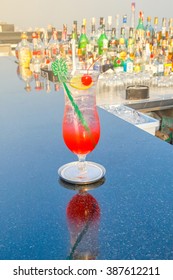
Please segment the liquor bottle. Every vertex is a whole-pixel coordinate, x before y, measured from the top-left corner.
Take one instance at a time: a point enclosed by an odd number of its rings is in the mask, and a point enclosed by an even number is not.
[[[164,18],[166,17],[162,18],[162,24],[161,33],[162,39],[165,38],[166,38],[166,18]]]
[[[38,34],[37,32],[33,32],[32,35],[32,58],[30,64],[30,68],[33,72],[38,73],[41,71],[41,65],[43,61],[44,56],[43,53],[44,55],[44,50],[43,45],[39,42],[38,38]]]
[[[89,40],[86,34],[86,27],[87,26],[83,25],[81,27],[81,34],[78,41],[78,53],[79,57],[81,57],[85,58],[87,49],[87,45],[89,44]]]
[[[97,30],[97,40],[98,40],[103,30],[104,27],[105,29],[105,18],[104,17],[100,17],[99,26]]]
[[[112,29],[112,16],[108,16],[107,25],[106,35],[109,41],[111,39]]]
[[[115,20],[116,33],[118,40],[120,35],[120,29],[119,31],[120,25],[120,21],[119,16],[120,18],[119,14],[117,14]]]
[[[50,66],[50,64],[51,60],[49,56],[48,41],[48,33],[46,29],[43,33],[43,48],[44,54],[43,63],[43,67],[45,67],[49,68]]]
[[[155,37],[157,37],[158,25],[158,17],[154,17],[154,31]]]
[[[125,39],[127,39],[129,35],[129,27],[127,25],[127,15],[123,15],[123,19],[122,26],[124,28],[125,34]]]
[[[91,20],[91,28],[89,41],[90,47],[90,49],[93,54],[98,53],[97,37],[96,30],[96,20],[94,16]]]
[[[113,58],[114,58],[117,51],[117,48],[119,41],[116,36],[116,28],[112,28],[111,37],[108,43],[108,49],[109,55]]]
[[[154,17],[154,27],[153,42],[154,46],[157,47],[159,40],[158,24],[158,17]]]
[[[43,33],[43,44],[45,50],[48,46],[48,34],[47,30],[44,30]]]
[[[55,60],[59,54],[59,46],[58,33],[56,29],[54,28],[53,27],[52,34],[52,35],[49,41],[48,45],[49,55],[51,59],[51,60]]]
[[[172,37],[173,29],[173,25],[172,27],[173,22],[173,18],[170,18],[168,24],[168,35],[170,39]]]
[[[138,24],[136,28],[136,40],[140,40],[142,42],[144,41],[145,31],[145,30],[143,22],[143,14],[141,10],[139,13],[139,15]]]
[[[134,33],[134,28],[130,27],[129,30],[129,34],[128,38],[126,42],[127,46],[132,45],[136,44],[135,43],[134,36],[135,38]]]
[[[150,71],[151,66],[150,68],[150,66],[151,62],[150,64],[150,59],[151,53],[149,41],[148,43],[147,40],[143,46],[142,53],[142,70],[149,71]]]
[[[98,44],[98,54],[101,55],[106,54],[108,49],[108,39],[106,35],[104,26],[103,25],[102,30],[100,37],[99,37],[97,42]]]
[[[118,52],[117,53],[117,54],[113,62],[113,66],[116,73],[123,72],[124,70],[124,62],[122,58],[120,56]]]
[[[167,50],[168,42],[168,33],[167,29],[166,24],[167,19],[165,18],[162,19],[162,24],[161,35],[160,44],[159,44],[162,48],[163,52],[163,56],[165,53],[166,48]]]
[[[135,26],[135,2],[132,2],[131,5],[131,25],[130,28],[131,26],[134,30]]]
[[[173,73],[173,37],[170,41],[168,48],[168,58],[169,60],[172,64],[172,68],[171,69]]]
[[[154,29],[151,24],[151,18],[149,15],[147,18],[147,23],[145,27],[145,37],[151,44],[154,36]]]
[[[172,71],[172,62],[170,54],[170,50],[171,52],[170,46],[165,50],[164,59],[164,76],[169,76]]]
[[[61,39],[59,43],[60,56],[66,58],[67,58],[69,46],[69,41],[67,37],[67,25],[65,24],[63,24],[62,35],[61,34]]]
[[[96,36],[96,19],[97,18],[93,17],[91,19],[91,26],[90,35],[90,39],[93,39],[91,38]]]
[[[156,70],[155,71],[155,75],[158,76],[163,76],[164,74],[164,59],[162,47],[158,47],[158,53],[153,62],[153,66],[154,65]]]
[[[134,36],[134,28],[130,27],[129,30],[129,37],[127,41],[127,51],[129,55],[132,60],[134,59],[134,49],[135,45]]]
[[[125,27],[121,27],[120,36],[119,41],[119,45],[124,46],[122,47],[126,47],[126,43],[125,32]]]
[[[41,36],[42,38],[43,34],[41,34],[40,30],[37,31],[38,37],[37,41],[38,39],[38,48],[40,48],[41,54],[42,55],[44,55],[44,46]]]
[[[83,18],[82,21],[82,25],[80,25],[84,27],[84,32],[86,35],[86,36],[88,39],[89,41],[89,36],[87,28],[87,22],[86,18]],[[82,33],[82,29],[81,27],[81,31]],[[81,35],[81,34],[80,33],[80,35]],[[80,36],[79,37],[80,39]]]
[[[130,57],[129,53],[127,53],[126,59],[125,59],[123,67],[125,72],[129,73],[133,73],[133,61]]]
[[[32,55],[31,50],[31,45],[27,40],[28,37],[27,36],[25,32],[23,32],[21,36],[21,41],[18,45],[18,53],[19,65],[24,67],[28,68],[30,67],[30,63]]]
[[[68,63],[69,68],[73,68],[73,71],[77,70],[76,69],[77,63],[76,59],[78,55],[77,50],[78,52],[78,47],[77,43],[76,34],[73,30],[69,38],[69,44],[68,53],[66,61],[67,65]]]
[[[73,22],[73,27],[72,31],[73,35],[73,39],[75,39],[77,45],[78,39],[78,31],[77,22],[75,19]]]
[[[125,37],[125,27],[121,27],[121,29],[119,41],[119,46],[118,50],[119,50],[120,57],[124,60],[126,59],[127,51],[126,45],[127,41]]]
[[[42,40],[43,44],[44,56],[47,56],[48,42],[48,34],[47,30],[44,30],[43,33],[42,37],[43,35],[43,40],[42,38],[43,42]]]
[[[133,62],[134,66],[133,69],[135,73],[138,73],[142,71],[142,59],[139,45],[139,41],[135,47],[134,61]]]

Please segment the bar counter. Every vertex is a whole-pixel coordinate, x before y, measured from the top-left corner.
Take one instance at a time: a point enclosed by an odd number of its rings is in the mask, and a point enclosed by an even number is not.
[[[111,75],[107,77],[105,77],[106,81],[106,83],[102,82],[104,75],[99,80],[97,94],[97,101],[98,105],[108,105],[116,103],[119,104],[123,104],[141,112],[148,112],[168,109],[172,109],[173,107],[173,88],[172,86],[168,86],[168,81],[167,83],[168,77],[161,77],[166,79],[165,80],[164,82],[165,86],[149,87],[149,94],[148,98],[140,98],[136,99],[132,98],[127,99],[125,95],[126,95],[125,86],[123,86],[123,90],[121,87],[119,90],[117,85],[116,87],[115,81],[116,81],[115,77],[111,79]],[[121,78],[123,82],[125,82],[126,76],[120,75],[119,80],[121,76]],[[172,82],[172,77],[171,80]]]
[[[99,143],[93,152],[87,156],[88,160],[98,162],[106,168],[106,177],[99,182],[88,187],[71,186],[62,182],[59,178],[57,172],[58,168],[66,163],[76,160],[76,156],[69,151],[63,141],[62,134],[62,123],[64,104],[64,91],[46,93],[45,91],[36,91],[32,83],[32,92],[25,92],[24,83],[17,75],[17,65],[12,57],[0,57],[0,66],[1,85],[0,90],[0,146],[1,150],[0,163],[0,260],[58,260],[73,259],[128,260],[169,260],[173,258],[173,150],[171,145],[122,120],[98,107],[101,126],[101,137]],[[81,236],[81,218],[83,225],[88,222],[81,214],[85,206],[92,208],[93,204],[96,214]],[[69,209],[76,209],[76,216],[73,220],[69,213]],[[77,193],[80,200],[76,201]],[[87,191],[84,195],[82,189]],[[84,196],[88,197],[87,203]],[[81,239],[76,238],[80,235]]]

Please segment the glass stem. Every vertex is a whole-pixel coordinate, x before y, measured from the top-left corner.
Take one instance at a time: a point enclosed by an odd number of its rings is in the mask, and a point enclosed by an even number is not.
[[[78,155],[78,166],[80,173],[85,173],[86,171],[86,163],[85,158],[86,160],[86,155]]]

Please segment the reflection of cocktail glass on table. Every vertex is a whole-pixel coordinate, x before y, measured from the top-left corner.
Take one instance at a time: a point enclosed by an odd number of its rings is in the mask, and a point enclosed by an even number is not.
[[[100,219],[100,207],[98,202],[92,195],[85,191],[81,191],[72,197],[67,206],[66,210],[66,214],[68,226],[70,237],[71,249],[69,254],[68,259],[78,259],[89,260],[96,259],[99,252],[98,234]]]
[[[84,160],[88,154],[95,149],[100,137],[100,125],[99,118],[96,105],[96,85],[98,78],[98,72],[93,70],[78,70],[73,74],[68,74],[66,81],[62,83],[64,87],[65,95],[65,106],[63,122],[63,135],[64,141],[67,146],[72,152],[78,156],[78,161],[73,162],[66,164],[59,168],[58,172],[61,178],[68,182],[72,183],[81,184],[87,184],[95,182],[104,177],[105,173],[105,169],[102,165],[92,162]]]

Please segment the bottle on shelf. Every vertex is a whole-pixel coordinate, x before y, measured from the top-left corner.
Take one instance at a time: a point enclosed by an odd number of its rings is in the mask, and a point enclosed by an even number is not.
[[[154,17],[154,20],[153,33],[152,45],[153,49],[153,54],[156,53],[157,48],[158,46],[159,38],[160,34],[159,36],[158,25],[158,17]]]
[[[116,36],[116,28],[114,28],[116,27],[112,28],[111,37],[108,43],[108,52],[110,57],[111,55],[112,59],[115,58],[116,52],[117,52],[117,48],[119,41],[117,37]]]
[[[139,13],[139,15],[138,24],[136,28],[136,40],[141,40],[139,41],[144,42],[145,36],[145,29],[143,21],[143,14],[141,10]]]
[[[170,39],[173,35],[173,18],[169,18],[168,25],[168,36]]]
[[[135,47],[135,51],[133,63],[134,64],[133,69],[135,73],[138,73],[142,71],[142,59],[140,47],[139,40],[137,44]]]
[[[119,50],[120,57],[124,60],[126,59],[127,52],[127,48],[126,47],[127,41],[125,37],[125,27],[121,27],[119,42],[119,46],[118,50]]]
[[[153,61],[153,64],[155,68],[154,75],[159,76],[163,76],[164,74],[164,58],[163,51],[161,47],[158,47],[158,51],[157,55]]]
[[[131,54],[127,53],[126,59],[125,59],[123,67],[124,71],[125,72],[129,73],[133,73],[133,61],[130,57],[130,55]]]
[[[120,33],[120,19],[118,18],[120,18],[119,14],[117,14],[115,20],[116,34],[118,39],[119,39]]]
[[[86,34],[86,27],[87,26],[83,25],[81,27],[81,32],[78,42],[78,54],[79,60],[85,61],[87,53],[87,45],[89,44],[89,40]]]
[[[172,41],[170,41],[168,48],[168,58],[171,64],[172,64],[171,70],[173,73],[173,38]]]
[[[75,19],[73,22],[73,31],[72,29],[73,36],[74,40],[75,39],[77,45],[78,39],[78,31],[77,22]]]
[[[151,22],[151,18],[149,15],[147,18],[147,23],[145,27],[145,37],[151,44],[154,36],[154,28],[152,26]]]
[[[158,39],[158,17],[154,17],[154,32],[153,37],[157,39]]]
[[[40,49],[42,53],[41,55],[44,55],[44,48],[43,39],[42,41],[43,37],[43,32],[42,34],[40,30],[37,31],[38,37],[38,46]]]
[[[123,19],[122,26],[124,29],[125,34],[125,38],[126,40],[129,36],[129,27],[127,25],[127,15],[123,15]]]
[[[52,35],[49,41],[48,46],[48,50],[50,59],[54,61],[57,57],[59,54],[59,46],[58,33],[56,29],[54,27],[52,30]]]
[[[39,73],[41,70],[41,66],[43,62],[44,58],[44,49],[43,44],[39,41],[39,37],[37,32],[33,32],[32,35],[32,57],[30,65],[31,70],[34,72]]]
[[[164,16],[162,19],[162,24],[161,29],[159,33],[159,36],[158,45],[162,47],[162,48],[166,48],[165,47],[167,43],[166,41],[167,39],[167,26],[166,28],[167,22],[167,20]]]
[[[171,47],[169,44],[164,51],[164,76],[169,76],[172,71],[172,59],[170,53],[171,55]]]
[[[51,61],[49,53],[49,47],[48,49],[49,44],[48,33],[46,29],[43,33],[43,40],[42,38],[43,45],[43,49],[44,53],[43,58],[43,67],[45,67],[49,69],[50,70],[51,65]]]
[[[129,30],[129,37],[127,41],[127,51],[129,55],[132,60],[134,59],[134,49],[135,45],[134,34],[134,28],[130,27]]]
[[[98,42],[98,54],[101,55],[105,54],[106,55],[108,48],[108,39],[105,32],[105,27],[103,24],[101,34],[99,38],[98,39],[97,44]]]
[[[59,43],[59,48],[60,56],[64,58],[67,58],[69,46],[69,40],[67,36],[67,25],[65,24],[63,24],[62,35],[61,34],[61,39]]]
[[[87,22],[86,18],[83,18],[82,21],[82,25],[83,25],[85,29],[85,33],[87,36],[87,29],[86,25],[87,27]]]
[[[116,73],[123,72],[124,70],[124,61],[120,56],[119,52],[117,51],[116,57],[114,58],[113,65],[114,69]]]
[[[134,30],[136,26],[135,23],[135,2],[132,2],[131,5],[131,23],[130,28],[131,26]]]
[[[99,26],[97,30],[97,40],[98,40],[103,30],[103,27],[105,30],[105,18],[104,17],[100,17]]]
[[[143,46],[142,55],[142,71],[148,71],[146,72],[150,71],[151,65],[150,67],[151,61],[150,62],[151,53],[149,41],[148,43],[147,40]]]
[[[106,35],[109,41],[111,39],[112,31],[112,16],[108,16],[107,22],[107,26]]]
[[[43,31],[42,39],[44,50],[46,50],[48,46],[48,40],[49,42],[48,35],[48,31],[46,30]]]
[[[94,53],[98,53],[97,37],[96,30],[96,20],[94,16],[91,20],[91,28],[89,41],[90,47],[91,52],[94,54]]]
[[[162,38],[166,38],[166,30],[167,20],[164,16],[162,19],[162,23],[161,34]]]

